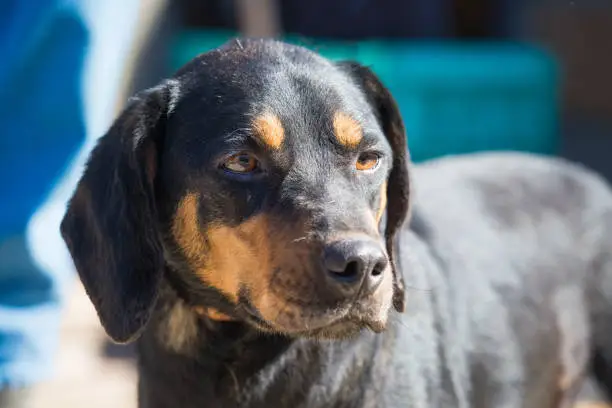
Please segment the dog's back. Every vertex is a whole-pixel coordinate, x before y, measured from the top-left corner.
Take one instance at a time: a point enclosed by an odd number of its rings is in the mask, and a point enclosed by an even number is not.
[[[482,154],[436,160],[417,167],[413,230],[420,238],[440,275],[437,282],[429,281],[439,317],[443,322],[441,353],[445,365],[452,368],[448,378],[458,400],[471,400],[479,407],[520,406],[527,407],[564,406],[577,391],[591,369],[605,387],[611,385],[612,337],[612,192],[601,178],[582,167],[556,159],[544,159],[524,154],[505,153],[501,154]],[[414,256],[409,245],[401,249],[408,287],[422,289],[422,281],[410,282]],[[470,391],[470,384],[478,384],[478,389],[498,390],[480,396]],[[527,403],[520,405],[516,401],[517,389],[523,389]],[[545,390],[559,389],[558,396],[547,395]]]

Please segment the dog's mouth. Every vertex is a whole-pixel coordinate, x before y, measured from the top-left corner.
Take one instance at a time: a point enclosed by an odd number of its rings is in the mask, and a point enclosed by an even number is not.
[[[364,313],[360,311],[360,305],[349,305],[342,310],[336,310],[316,319],[303,318],[301,322],[292,324],[291,327],[266,320],[253,304],[247,301],[245,301],[240,304],[238,311],[244,321],[250,325],[263,332],[282,334],[292,337],[299,337],[329,339],[341,339],[353,336],[364,330],[370,330],[375,333],[380,333],[386,330],[387,324],[386,318],[378,318],[372,313]]]
[[[237,310],[242,319],[253,326],[264,331],[276,331],[273,325],[269,323],[264,319],[256,308],[247,300],[243,300],[240,304]]]

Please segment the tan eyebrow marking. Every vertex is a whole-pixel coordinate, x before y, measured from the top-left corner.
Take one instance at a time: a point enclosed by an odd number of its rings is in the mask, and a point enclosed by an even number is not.
[[[268,112],[256,117],[253,121],[252,126],[256,135],[264,144],[273,149],[279,149],[283,142],[285,137],[284,129],[280,120],[276,115]]]
[[[342,112],[336,112],[333,119],[333,128],[336,139],[343,145],[350,148],[355,147],[360,143],[363,137],[363,131],[361,125],[354,119],[348,115]]]

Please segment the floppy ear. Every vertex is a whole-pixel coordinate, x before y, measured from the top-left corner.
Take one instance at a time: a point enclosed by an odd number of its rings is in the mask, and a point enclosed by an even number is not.
[[[387,188],[387,211],[385,237],[387,249],[393,268],[394,291],[393,300],[394,309],[402,313],[405,308],[404,280],[401,272],[397,268],[395,261],[396,236],[408,216],[410,208],[410,182],[408,166],[409,158],[405,128],[397,104],[391,94],[372,71],[358,63],[350,61],[339,62],[340,67],[349,73],[365,94],[377,117],[385,135],[393,150],[393,165],[389,176]]]
[[[143,92],[134,97],[109,130],[98,142],[90,157],[61,224],[61,232],[73,259],[78,273],[108,335],[116,342],[128,342],[137,338],[149,319],[156,300],[164,266],[160,239],[157,226],[157,214],[154,196],[154,181],[157,169],[157,152],[165,132],[165,122],[177,90],[175,81],[169,81],[159,86]]]

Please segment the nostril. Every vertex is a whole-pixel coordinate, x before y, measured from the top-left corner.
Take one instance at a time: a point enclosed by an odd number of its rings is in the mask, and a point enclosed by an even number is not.
[[[361,268],[363,267],[359,261],[350,261],[344,265],[343,268],[332,269],[328,269],[328,271],[334,279],[339,282],[351,284],[357,282],[362,275]]]
[[[341,277],[348,278],[353,278],[357,276],[358,274],[359,267],[359,263],[356,261],[352,261],[347,264],[343,272],[338,273]]]
[[[386,262],[384,261],[380,261],[378,262],[377,262],[372,270],[371,274],[372,276],[377,277],[381,275],[383,273],[386,266]]]
[[[377,243],[366,239],[362,240],[354,240],[338,241],[326,246],[323,253],[323,265],[329,277],[340,284],[343,291],[349,286],[358,288],[365,278],[368,282],[366,286],[374,286],[380,283],[382,277],[387,266],[387,260]]]

